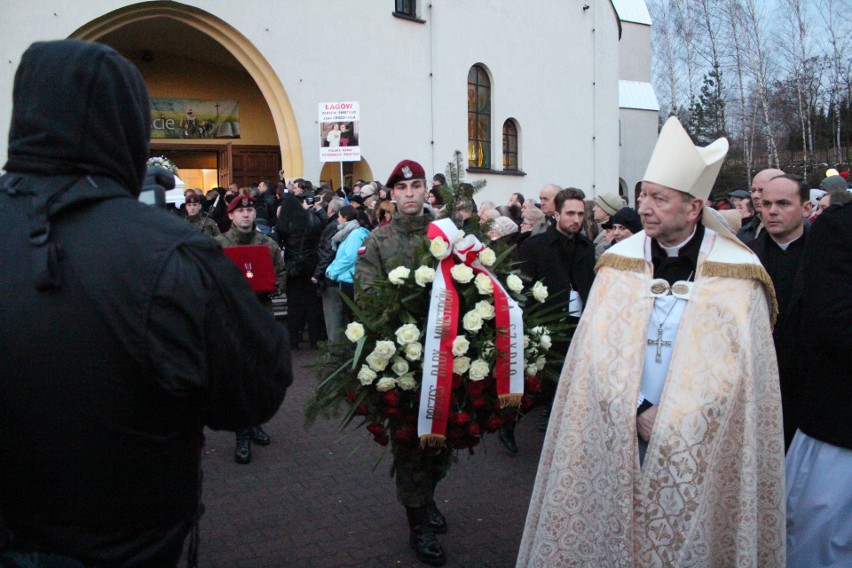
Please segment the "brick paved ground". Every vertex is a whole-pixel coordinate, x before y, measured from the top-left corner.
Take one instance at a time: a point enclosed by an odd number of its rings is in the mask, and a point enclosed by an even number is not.
[[[354,567],[399,567],[420,566],[408,546],[408,533],[404,510],[396,501],[393,481],[388,475],[390,462],[388,454],[375,470],[371,469],[383,451],[362,428],[338,434],[334,423],[320,419],[310,430],[303,429],[303,408],[317,381],[303,366],[311,362],[316,352],[303,349],[294,353],[295,380],[279,413],[265,426],[273,441],[269,447],[253,447],[253,462],[245,466],[233,462],[234,435],[230,433],[209,432],[202,462],[205,477],[203,495],[206,511],[201,522],[200,568]],[[491,434],[471,457],[464,453],[438,488],[436,500],[450,523],[449,533],[438,536],[448,556],[448,566],[486,568],[514,566],[543,437],[536,429],[537,409],[516,429],[520,453],[512,457]]]

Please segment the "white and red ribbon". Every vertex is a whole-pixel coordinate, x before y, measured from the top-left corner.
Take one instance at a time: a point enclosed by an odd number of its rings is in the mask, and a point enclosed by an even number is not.
[[[494,371],[498,396],[503,406],[519,404],[524,391],[524,359],[522,310],[506,291],[500,282],[478,259],[478,253],[486,248],[474,235],[466,235],[456,243],[460,231],[448,218],[430,223],[427,234],[428,239],[443,238],[448,244],[451,253],[440,261],[433,284],[427,322],[418,426],[418,434],[423,444],[438,443],[445,438],[450,407],[453,369],[452,345],[458,334],[460,301],[450,271],[457,260],[471,267],[474,273],[483,273],[491,279],[493,289],[497,335],[495,345],[497,356]]]

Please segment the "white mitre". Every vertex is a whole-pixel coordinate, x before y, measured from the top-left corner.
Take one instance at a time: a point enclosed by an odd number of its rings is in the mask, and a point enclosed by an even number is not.
[[[672,116],[666,122],[661,130],[654,150],[643,179],[681,192],[687,193],[705,202],[702,217],[703,224],[725,238],[737,240],[728,226],[713,209],[706,206],[706,202],[709,197],[716,179],[726,156],[729,146],[727,138],[720,138],[705,147],[696,147],[676,116]]]

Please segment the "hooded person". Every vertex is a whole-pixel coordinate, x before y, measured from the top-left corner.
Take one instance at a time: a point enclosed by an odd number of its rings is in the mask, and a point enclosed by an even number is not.
[[[198,519],[203,428],[236,429],[266,420],[276,412],[292,379],[286,334],[254,299],[240,272],[224,255],[217,243],[174,215],[136,201],[146,177],[150,116],[148,96],[140,71],[111,48],[97,43],[68,40],[35,43],[24,53],[15,77],[6,174],[0,180],[0,238],[4,244],[0,262],[0,346],[0,445],[0,529],[0,565],[125,566],[176,566],[186,537]]]
[[[541,457],[518,559],[518,566],[586,565],[591,566],[673,566],[742,565],[783,567],[785,558],[784,453],[777,365],[770,335],[775,306],[771,282],[754,254],[739,242],[721,218],[704,206],[727,152],[728,142],[722,138],[706,147],[695,147],[676,117],[668,119],[663,128],[643,179],[641,214],[645,229],[612,247],[600,259],[586,310],[575,332],[562,373]]]

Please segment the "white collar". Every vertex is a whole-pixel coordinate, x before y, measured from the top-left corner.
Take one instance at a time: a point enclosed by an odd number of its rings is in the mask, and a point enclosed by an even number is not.
[[[680,243],[672,247],[666,247],[662,245],[659,241],[657,241],[660,246],[666,253],[668,257],[678,257],[680,249],[684,247],[694,236],[697,229],[697,224],[693,229],[693,230],[689,237]]]

